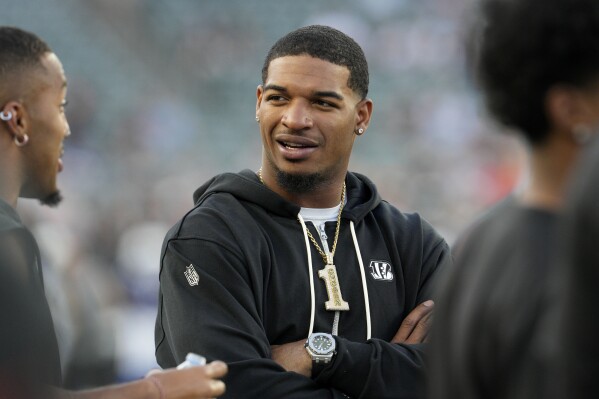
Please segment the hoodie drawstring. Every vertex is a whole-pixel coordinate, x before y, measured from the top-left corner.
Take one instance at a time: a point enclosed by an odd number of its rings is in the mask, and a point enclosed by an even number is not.
[[[311,312],[309,329],[308,338],[313,332],[315,313],[315,293],[313,275],[312,261],[310,245],[309,238],[307,232],[307,227],[302,217],[299,213],[297,216],[302,228],[305,240],[308,262],[308,269],[310,284],[311,308]]]
[[[371,337],[371,325],[370,308],[368,291],[367,287],[364,267],[360,250],[358,243],[354,225],[353,221],[350,221],[350,228],[358,262],[359,262],[363,290],[365,309],[366,314],[367,332],[366,338],[368,341]]]
[[[367,324],[366,338],[368,341],[371,337],[371,323],[369,299],[364,266],[356,235],[353,221],[350,221],[350,228],[357,259],[359,264],[363,290],[366,318],[366,326]],[[298,214],[297,216],[302,228],[302,230],[304,235],[308,261],[308,269],[310,284],[311,310],[310,321],[308,336],[309,336],[313,333],[315,313],[315,296],[314,281],[310,243],[307,232],[307,228],[302,216]]]

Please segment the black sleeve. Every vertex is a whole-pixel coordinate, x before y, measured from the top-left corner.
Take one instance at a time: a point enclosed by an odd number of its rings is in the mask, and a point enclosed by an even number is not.
[[[260,276],[252,274],[238,254],[216,242],[196,239],[177,239],[165,243],[160,278],[161,299],[156,328],[156,354],[158,362],[162,367],[173,367],[182,362],[189,351],[208,357],[208,361],[218,359],[228,362],[229,372],[225,379],[227,390],[223,398],[347,398],[340,391],[323,386],[311,379],[292,372],[287,372],[270,358],[270,346],[262,322],[260,291]],[[191,285],[185,275],[191,264],[199,277],[198,285]]]
[[[351,342],[345,339],[337,337],[338,350],[334,361],[315,376],[316,381],[331,387],[341,389],[352,397],[359,398],[375,398],[379,399],[390,398],[398,399],[405,398],[419,398],[424,397],[424,382],[426,369],[424,355],[427,344],[411,345],[396,344],[377,339],[372,339],[365,343]],[[451,262],[450,250],[446,242],[437,236],[436,240],[432,241],[429,247],[424,246],[418,297],[420,302],[433,298],[433,288],[437,272],[448,267]]]
[[[336,339],[338,346],[336,358],[330,367],[326,368],[316,377],[316,381],[334,387],[339,387],[350,396],[356,398],[375,398],[379,399],[390,398],[398,399],[405,398],[419,398],[423,396],[424,364],[423,353],[424,345],[404,345],[389,343],[379,339],[372,339],[365,343],[352,342],[338,336]]]

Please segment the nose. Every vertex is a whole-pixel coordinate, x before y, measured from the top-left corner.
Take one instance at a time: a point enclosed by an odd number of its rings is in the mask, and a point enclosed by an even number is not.
[[[292,101],[287,107],[283,116],[282,121],[283,125],[292,130],[302,130],[311,128],[313,125],[313,121],[310,113],[309,106],[302,101]]]
[[[65,138],[70,136],[71,134],[70,126],[67,119],[66,120],[66,115],[64,119],[65,125],[65,129],[64,136]]]

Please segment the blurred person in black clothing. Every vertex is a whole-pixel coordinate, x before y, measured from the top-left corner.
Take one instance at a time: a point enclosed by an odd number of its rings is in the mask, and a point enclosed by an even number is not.
[[[429,384],[431,398],[527,398],[548,397],[551,393],[547,389],[551,366],[555,363],[554,345],[543,346],[551,332],[540,326],[553,305],[549,283],[556,252],[558,219],[563,207],[565,190],[580,152],[599,127],[599,2],[595,0],[483,0],[470,39],[470,58],[476,81],[480,86],[491,115],[508,128],[517,130],[527,143],[529,152],[529,177],[522,188],[486,214],[467,231],[454,248],[455,264],[441,285],[431,341],[431,378]]]
[[[224,393],[224,384],[216,379],[226,374],[226,365],[221,362],[215,362],[207,366],[190,368],[185,370],[168,370],[154,373],[146,378],[130,383],[77,392],[69,392],[59,389],[61,382],[59,355],[52,320],[44,293],[39,249],[33,236],[22,223],[15,209],[19,197],[39,199],[43,204],[54,206],[60,202],[61,196],[57,186],[57,175],[63,168],[61,157],[63,150],[63,141],[70,133],[64,110],[66,103],[66,79],[61,62],[44,41],[32,34],[17,28],[0,26],[0,253],[25,287],[17,292],[26,296],[36,311],[27,315],[35,320],[30,327],[39,339],[30,339],[30,352],[37,357],[31,363],[24,358],[26,370],[30,366],[37,371],[36,381],[55,387],[54,395],[72,398],[180,398],[213,397]],[[12,334],[10,323],[2,322],[3,334]],[[23,301],[20,296],[16,296],[10,303]]]
[[[38,302],[35,297],[37,292],[28,288],[14,266],[14,260],[9,255],[6,248],[0,248],[0,315],[2,315],[2,327],[0,327],[0,399],[22,399],[47,398],[49,394],[41,382],[44,377],[44,358],[49,355],[44,353],[45,346],[38,344],[43,342],[47,333],[47,325],[43,321],[43,313],[38,306]]]
[[[563,225],[559,231],[562,238],[560,247],[562,251],[557,258],[560,269],[555,279],[556,285],[563,288],[558,315],[549,327],[560,332],[555,341],[558,348],[558,367],[554,378],[559,382],[556,391],[561,398],[578,399],[596,397],[599,390],[599,380],[597,376],[599,369],[599,318],[594,316],[599,302],[599,252],[596,247],[599,236],[599,139],[595,141],[580,163],[564,211]]]

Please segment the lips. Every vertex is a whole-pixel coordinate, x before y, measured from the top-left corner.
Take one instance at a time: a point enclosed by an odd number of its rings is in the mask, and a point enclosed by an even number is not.
[[[304,148],[313,147],[313,146],[301,144],[289,142],[283,142],[279,143],[286,147],[291,149],[292,148]]]
[[[276,141],[283,157],[289,160],[296,161],[306,159],[318,148],[318,144],[314,140],[304,137],[285,134],[277,137]]]

